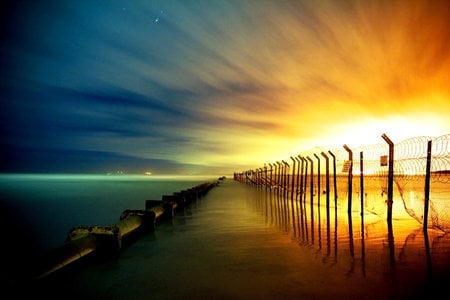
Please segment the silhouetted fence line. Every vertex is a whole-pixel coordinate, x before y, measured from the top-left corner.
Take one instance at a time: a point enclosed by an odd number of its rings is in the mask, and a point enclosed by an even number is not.
[[[313,202],[321,205],[322,197],[326,198],[325,205],[337,206],[337,199],[340,198],[340,206],[346,198],[348,213],[372,214],[392,220],[392,214],[399,213],[398,207],[392,208],[394,198],[403,200],[401,209],[426,227],[436,228],[445,231],[450,231],[450,153],[449,146],[450,134],[437,137],[421,136],[394,143],[383,133],[384,143],[354,147],[344,144],[342,148],[328,149],[317,147],[290,157],[290,164],[283,160],[265,163],[263,167],[234,173],[235,180],[261,187],[273,189],[293,201],[305,202],[307,197]],[[361,201],[359,206],[351,205],[356,200]]]

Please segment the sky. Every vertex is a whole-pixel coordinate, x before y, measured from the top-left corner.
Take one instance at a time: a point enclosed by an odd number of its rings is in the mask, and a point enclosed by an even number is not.
[[[340,147],[344,144],[355,146],[383,143],[383,132],[395,142],[418,136],[440,136],[450,133],[450,1],[395,1],[255,0],[251,1],[199,0],[192,1],[112,0],[3,1],[1,5],[0,87],[1,146],[0,172],[39,173],[101,173],[121,171],[128,173],[177,174],[227,174],[287,158],[314,147]]]

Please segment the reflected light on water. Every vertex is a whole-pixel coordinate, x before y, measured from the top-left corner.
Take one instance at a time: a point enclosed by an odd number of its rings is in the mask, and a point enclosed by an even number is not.
[[[333,201],[329,202],[323,197],[321,202],[318,194],[314,194],[311,200],[308,195],[289,199],[281,189],[255,188],[256,201],[249,201],[248,205],[256,212],[264,216],[267,225],[276,227],[282,232],[288,235],[301,246],[311,250],[317,258],[321,258],[323,264],[333,268],[335,264],[347,265],[347,275],[358,273],[364,277],[373,277],[373,281],[390,275],[399,287],[414,289],[414,284],[423,287],[433,273],[438,277],[443,274],[448,275],[450,239],[445,232],[439,230],[431,229],[424,231],[421,224],[406,213],[401,199],[394,199],[393,212],[393,222],[387,222],[385,214],[375,214],[369,211],[361,212],[358,205],[354,205],[351,214],[347,214],[346,198],[342,196],[335,207]],[[409,194],[409,200],[412,208],[416,197],[412,190]],[[379,282],[380,288],[387,288],[387,283],[382,280]],[[353,199],[358,204],[359,198]]]
[[[42,287],[46,293],[56,285],[64,286],[66,292],[76,295],[79,300],[96,294],[103,297],[147,299],[151,297],[158,299],[352,299],[406,299],[429,296],[432,291],[446,289],[441,285],[449,278],[450,252],[450,239],[444,232],[436,230],[423,231],[420,223],[410,217],[399,216],[395,210],[392,224],[387,223],[384,213],[375,214],[378,208],[372,203],[383,198],[379,185],[367,194],[367,209],[361,215],[356,198],[351,213],[347,212],[347,196],[340,190],[337,198],[317,193],[291,197],[283,189],[258,187],[229,180],[225,180],[205,196],[177,213],[174,218],[160,224],[155,232],[145,236],[127,249],[117,260],[96,263],[49,279]],[[393,205],[401,204],[400,200],[396,197]]]

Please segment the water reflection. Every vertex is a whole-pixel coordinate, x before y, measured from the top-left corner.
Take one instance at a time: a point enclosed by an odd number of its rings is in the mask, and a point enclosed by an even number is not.
[[[348,212],[345,205],[340,206],[326,201],[325,205],[316,201],[318,197],[314,192],[309,195],[298,193],[290,200],[280,188],[263,187],[254,188],[255,200],[249,200],[249,205],[253,206],[257,212],[264,215],[266,224],[270,226],[276,226],[283,234],[287,234],[302,247],[311,249],[315,257],[321,259],[322,263],[331,267],[338,264],[347,270],[345,276],[361,276],[370,279],[380,280],[381,288],[389,288],[395,293],[404,288],[416,288],[447,278],[450,261],[450,238],[446,233],[435,229],[423,230],[421,225],[411,218],[399,218],[389,222],[377,215],[369,213],[353,214]]]
[[[203,200],[198,201],[176,214],[173,220],[161,223],[157,230],[139,240],[129,248],[115,261],[99,262],[51,279],[41,287],[46,296],[57,286],[63,286],[65,294],[74,294],[76,299],[89,299],[99,295],[96,299],[124,298],[145,299],[149,297],[157,299],[208,299],[212,298],[229,299],[408,299],[429,296],[427,291],[437,289],[445,291],[450,261],[450,239],[437,229],[423,232],[421,224],[411,218],[394,218],[390,228],[385,218],[371,213],[347,212],[347,198],[330,197],[329,206],[324,200],[317,206],[315,190],[312,203],[310,191],[306,193],[300,188],[293,193],[287,193],[284,188],[255,187],[225,180],[221,186],[212,190]],[[367,197],[381,197],[369,193]]]

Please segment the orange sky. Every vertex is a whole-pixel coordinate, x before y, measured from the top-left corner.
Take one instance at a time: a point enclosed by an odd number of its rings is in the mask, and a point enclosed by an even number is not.
[[[240,22],[230,25],[237,36],[232,37],[232,46],[223,45],[220,41],[205,36],[205,42],[218,50],[243,72],[242,76],[222,66],[204,65],[205,74],[220,73],[221,77],[229,75],[236,85],[245,87],[251,79],[252,85],[248,93],[242,92],[232,101],[233,107],[227,107],[227,95],[214,97],[217,104],[214,108],[208,107],[206,113],[228,118],[237,124],[233,127],[224,129],[219,122],[215,130],[208,130],[205,137],[214,143],[224,139],[228,140],[231,156],[209,156],[204,160],[211,164],[220,161],[262,164],[267,161],[286,159],[291,155],[316,146],[341,146],[345,144],[357,146],[384,142],[380,134],[385,133],[395,142],[420,135],[439,136],[450,132],[450,15],[448,2],[410,1],[356,1],[354,5],[342,6],[336,2],[310,1],[304,7],[292,9],[271,3],[247,13],[246,28]],[[241,122],[263,123],[252,128],[240,126]]]
[[[64,153],[76,150],[86,154],[148,160],[148,168],[153,170],[153,162],[161,164],[183,165],[183,172],[227,172],[260,166],[267,162],[284,159],[317,146],[358,146],[385,142],[380,137],[384,132],[395,142],[418,136],[441,136],[450,132],[450,1],[383,1],[293,1],[262,0],[258,1],[207,1],[203,2],[165,1],[130,3],[111,1],[110,5],[73,4],[66,2],[57,10],[37,4],[15,10],[24,13],[11,21],[17,37],[3,47],[2,53],[8,63],[3,81],[9,89],[4,98],[10,100],[3,110],[5,144],[21,148],[26,153],[35,148],[52,153]],[[45,11],[48,18],[38,18]]]

